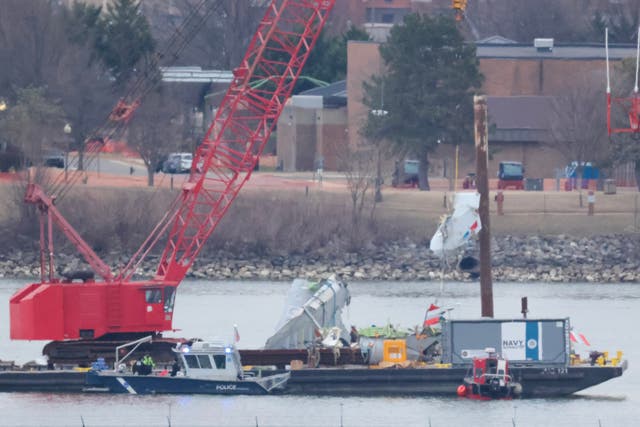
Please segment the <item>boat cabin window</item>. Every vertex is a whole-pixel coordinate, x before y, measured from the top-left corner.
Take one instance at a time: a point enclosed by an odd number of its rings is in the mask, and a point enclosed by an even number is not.
[[[199,354],[201,355],[184,355],[184,357],[188,367],[192,369],[214,369],[209,355],[205,354],[205,355]],[[219,356],[213,356],[214,358],[221,357],[223,358],[222,369],[224,369],[224,360],[225,356],[221,355]],[[216,359],[216,367],[221,368],[218,365],[218,361]]]
[[[201,368],[204,369],[212,369],[211,359],[210,361],[209,355],[198,355],[197,357]]]
[[[184,355],[184,357],[188,367],[193,369],[197,369],[200,367],[198,361],[197,357],[194,355]]]
[[[218,369],[225,369],[226,367],[226,356],[224,355],[213,355],[214,361]]]
[[[165,313],[171,313],[173,310],[175,298],[175,287],[174,287],[169,286],[164,289],[164,309]]]
[[[161,289],[147,289],[145,292],[145,299],[146,303],[161,303],[162,301],[162,293]]]
[[[495,374],[497,371],[497,362],[496,360],[492,360],[490,359],[489,361],[488,359],[486,363],[487,367],[487,373],[491,374]]]
[[[483,372],[481,368],[480,367],[476,367],[475,369],[474,376],[476,378],[478,378],[482,376]]]

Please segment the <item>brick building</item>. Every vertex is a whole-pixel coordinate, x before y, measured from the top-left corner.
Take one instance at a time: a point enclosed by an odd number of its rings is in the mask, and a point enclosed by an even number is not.
[[[346,81],[341,81],[328,86],[312,89],[290,99],[285,106],[278,121],[277,130],[277,144],[278,166],[283,171],[315,170],[319,168],[330,170],[339,170],[339,155],[348,142]]]
[[[489,175],[496,176],[498,163],[503,160],[522,161],[529,177],[552,178],[569,162],[556,151],[543,143],[541,139],[549,131],[547,123],[541,115],[546,111],[544,107],[545,100],[537,97],[549,97],[560,93],[569,80],[582,73],[601,73],[604,87],[605,57],[604,46],[600,44],[553,45],[549,39],[537,47],[534,43],[523,45],[498,37],[494,37],[477,43],[477,55],[480,61],[480,70],[486,78],[481,92],[488,95],[489,120],[493,130],[489,138],[490,150]],[[372,75],[381,73],[382,65],[377,43],[352,41],[348,46],[348,77],[347,82],[349,135],[351,144],[357,144],[358,130],[368,112],[362,103],[363,95],[362,83]],[[432,155],[430,176],[450,177],[455,149],[451,146],[443,146]],[[475,157],[472,141],[460,141],[460,166],[459,177],[475,170]],[[623,59],[635,57],[636,51],[635,45],[610,47],[610,58],[614,63]]]

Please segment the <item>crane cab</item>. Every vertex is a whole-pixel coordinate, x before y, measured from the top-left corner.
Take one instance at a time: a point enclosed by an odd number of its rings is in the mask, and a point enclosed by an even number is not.
[[[59,340],[85,338],[92,339],[111,333],[126,331],[130,333],[153,333],[172,329],[173,310],[177,285],[152,282],[135,282],[124,284],[108,284],[103,282],[69,283],[54,282],[56,283],[35,283],[14,294],[10,301],[10,314],[11,320],[10,335],[12,339],[39,340],[50,339]],[[64,317],[59,307],[65,307]]]

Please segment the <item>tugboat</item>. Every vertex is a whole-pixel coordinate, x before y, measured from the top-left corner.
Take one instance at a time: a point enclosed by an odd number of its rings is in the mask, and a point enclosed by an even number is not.
[[[464,378],[464,384],[460,385],[457,390],[458,396],[481,400],[504,399],[511,399],[514,397],[519,397],[522,392],[522,387],[520,383],[514,381],[509,374],[509,365],[507,360],[498,356],[494,348],[486,348],[487,357],[475,357],[473,360],[472,373]]]
[[[251,372],[244,372],[240,360],[240,356],[236,347],[220,341],[196,341],[190,345],[182,344],[175,347],[176,360],[170,373],[166,370],[147,374],[138,370],[129,371],[123,360],[116,361],[114,370],[93,369],[87,373],[85,391],[98,392],[139,394],[182,394],[263,395],[282,390],[290,377],[288,372],[261,377]]]

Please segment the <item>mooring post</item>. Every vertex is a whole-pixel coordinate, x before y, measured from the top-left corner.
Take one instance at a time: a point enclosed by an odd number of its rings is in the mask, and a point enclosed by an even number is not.
[[[476,182],[477,190],[480,195],[479,211],[479,215],[482,227],[479,233],[480,263],[481,309],[483,317],[494,318],[491,264],[491,257],[489,203],[488,164],[488,134],[487,111],[486,96],[474,96],[474,122],[476,157]]]
[[[528,307],[528,299],[526,296],[521,298],[521,312],[523,316],[523,318],[527,319]]]

